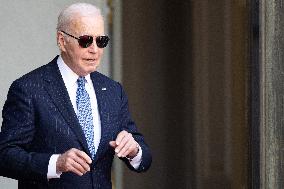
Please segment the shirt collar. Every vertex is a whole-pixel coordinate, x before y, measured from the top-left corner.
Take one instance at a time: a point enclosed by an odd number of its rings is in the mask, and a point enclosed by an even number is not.
[[[63,60],[61,56],[59,56],[57,60],[57,63],[61,74],[63,79],[66,86],[71,87],[77,84],[77,80],[79,76],[71,70],[71,69]],[[92,83],[91,81],[90,74],[89,74],[85,76],[87,83]]]

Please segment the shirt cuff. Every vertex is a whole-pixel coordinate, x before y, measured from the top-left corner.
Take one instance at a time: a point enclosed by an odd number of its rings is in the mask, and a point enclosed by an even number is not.
[[[137,155],[131,160],[130,161],[131,166],[135,169],[139,169],[138,168],[142,160],[142,150],[140,146],[139,147],[139,151]]]
[[[59,159],[60,154],[53,154],[50,158],[49,162],[47,175],[47,179],[57,178],[61,178],[60,177],[62,173],[61,172],[57,173],[56,170],[56,164],[58,157]]]

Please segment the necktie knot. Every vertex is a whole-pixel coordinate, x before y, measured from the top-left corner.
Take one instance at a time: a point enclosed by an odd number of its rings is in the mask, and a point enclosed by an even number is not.
[[[84,88],[85,86],[86,81],[85,77],[81,77],[81,76],[77,79],[78,87],[79,88]]]

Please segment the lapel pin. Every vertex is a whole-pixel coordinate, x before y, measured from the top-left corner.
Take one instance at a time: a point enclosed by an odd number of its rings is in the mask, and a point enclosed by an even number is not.
[[[105,91],[106,89],[107,88],[103,88],[101,89]]]

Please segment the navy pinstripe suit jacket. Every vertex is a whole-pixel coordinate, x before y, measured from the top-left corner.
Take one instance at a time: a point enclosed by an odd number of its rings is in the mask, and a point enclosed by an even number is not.
[[[85,137],[78,121],[56,62],[58,57],[56,57],[50,63],[39,68],[27,74],[13,82],[9,90],[7,98],[2,112],[3,120],[0,136],[0,175],[19,180],[19,189],[47,188],[96,189],[111,189],[111,168],[114,155],[114,150],[109,145],[109,141],[114,140],[120,131],[125,130],[132,133],[135,139],[141,147],[143,152],[142,161],[138,169],[134,170],[126,158],[121,158],[131,170],[138,172],[146,171],[150,167],[151,161],[151,156],[149,148],[145,143],[142,135],[138,133],[135,125],[130,116],[127,98],[120,84],[97,72],[91,73],[91,78],[95,88],[101,122],[101,140],[94,160],[91,165],[91,171],[80,177],[70,172],[62,174],[60,179],[53,179],[47,180],[47,170],[50,157],[53,154],[63,153],[71,148],[76,148],[84,151],[90,156]],[[106,87],[106,91],[101,89]]]

